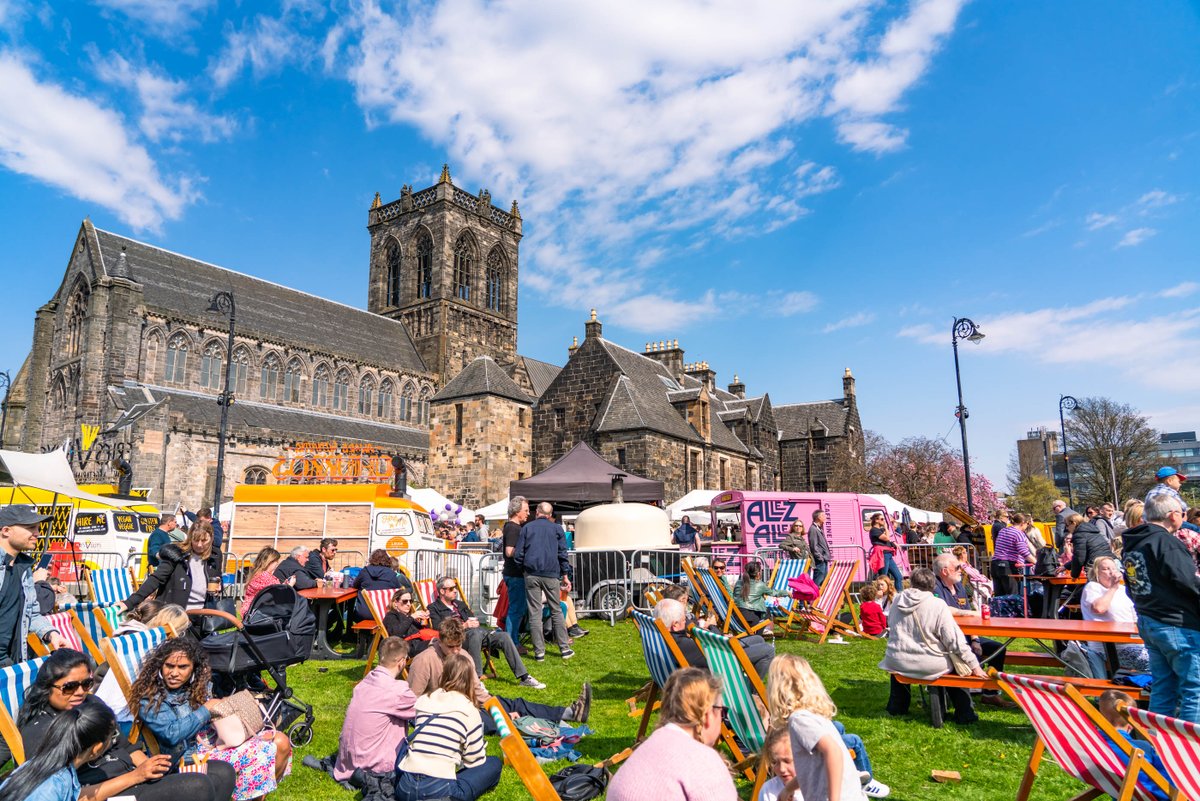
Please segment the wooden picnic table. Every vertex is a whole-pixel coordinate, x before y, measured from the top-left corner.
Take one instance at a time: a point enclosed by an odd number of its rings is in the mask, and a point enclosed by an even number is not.
[[[1067,573],[1054,576],[1040,576],[1020,574],[1010,574],[1010,578],[1020,582],[1035,581],[1043,583],[1046,589],[1042,617],[1048,619],[1056,619],[1061,594],[1064,587],[1072,587],[1085,585],[1088,580],[1084,574],[1077,578],[1073,578]]]
[[[350,588],[339,588],[328,587],[299,590],[298,594],[312,602],[316,608],[317,622],[317,629],[310,657],[317,660],[339,660],[347,657],[332,648],[328,642],[327,631],[329,613],[338,604],[354,599],[358,594],[357,590]]]
[[[1104,643],[1111,677],[1118,665],[1116,646],[1123,644],[1142,644],[1136,624],[1106,621],[1066,620],[1038,618],[992,618],[984,620],[977,616],[956,616],[955,620],[966,636],[981,636],[1003,641],[1006,646],[1016,639],[1031,639],[1057,660],[1060,649],[1056,645],[1070,641],[1091,641]]]

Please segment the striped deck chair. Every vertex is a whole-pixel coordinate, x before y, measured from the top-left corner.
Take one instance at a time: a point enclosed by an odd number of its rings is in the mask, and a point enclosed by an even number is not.
[[[1187,799],[1200,799],[1200,725],[1174,718],[1142,710],[1131,704],[1121,704],[1118,708],[1136,728],[1154,745],[1167,773],[1167,777]]]
[[[133,632],[101,640],[100,646],[116,678],[123,695],[128,703],[131,696],[132,686],[137,677],[142,662],[151,651],[167,639],[176,635],[169,627],[163,626],[143,632]],[[130,742],[135,742],[141,728],[137,720],[137,710],[131,707],[130,711],[135,715],[135,723],[130,735]],[[154,753],[158,753],[157,744],[149,730],[141,733]]]
[[[850,597],[850,583],[860,564],[860,560],[833,560],[829,566],[829,572],[821,589],[819,597],[810,605],[799,607],[780,623],[780,627],[789,632],[802,634],[811,633],[820,635],[818,642],[823,643],[830,634],[836,631],[875,639],[862,633],[857,610]],[[842,607],[849,606],[853,624],[842,623],[837,617]]]
[[[66,604],[63,609],[74,609],[95,643],[99,643],[103,638],[112,636],[123,620],[123,613],[115,606],[104,606],[92,601],[81,601],[74,604]]]
[[[104,656],[75,609],[68,609],[45,616],[54,628],[58,630],[68,642],[67,647],[80,652],[88,654],[97,665],[104,663]],[[50,654],[50,648],[39,638],[31,633],[28,637],[29,646],[39,657]]]
[[[809,559],[780,559],[773,570],[769,584],[771,589],[790,593],[791,588],[787,580],[798,577],[807,572]],[[773,617],[789,617],[798,602],[790,597],[779,597],[765,596],[764,600],[769,614]]]
[[[372,629],[373,638],[366,656],[366,663],[364,669],[364,677],[369,673],[380,643],[387,636],[383,621],[390,607],[392,598],[398,590],[394,588],[364,590],[360,593],[372,615]]]
[[[650,680],[639,693],[627,701],[630,707],[630,717],[641,715],[641,720],[635,742],[641,741],[646,735],[652,714],[658,705],[658,696],[670,675],[676,670],[689,665],[674,640],[661,622],[635,609],[631,613],[640,637],[645,662],[650,675]],[[636,708],[636,700],[643,695],[645,706],[641,711]]]
[[[1142,751],[1131,746],[1083,695],[1072,685],[1005,673],[995,673],[1000,687],[1019,704],[1030,720],[1038,737],[1033,749],[1017,795],[1017,801],[1028,799],[1042,758],[1046,749],[1065,772],[1088,786],[1088,790],[1076,796],[1072,801],[1083,801],[1107,795],[1119,801],[1148,801],[1153,798],[1150,788],[1155,784],[1166,794],[1171,790],[1167,780],[1146,760]]]
[[[723,580],[713,574],[711,570],[688,564],[684,568],[690,579],[698,588],[702,597],[702,605],[718,619],[723,634],[733,633],[736,638],[755,633],[772,624],[769,618],[751,626],[735,603],[730,591]]]
[[[23,741],[16,724],[19,709],[26,695],[46,657],[41,657],[22,662],[0,669],[0,734],[12,753],[14,762],[19,765],[25,761],[25,757]]]
[[[514,769],[533,801],[561,801],[561,797],[551,784],[549,779],[527,744],[516,729],[510,717],[497,700],[493,697],[486,702],[485,707],[491,715],[499,734],[501,749],[508,764]]]
[[[761,703],[763,709],[767,709],[767,693],[764,685],[737,639],[696,627],[690,632],[703,652],[710,671],[722,680],[722,697],[727,710],[728,725],[735,737],[725,739],[738,764],[734,767],[743,771],[748,778],[757,784],[751,798],[757,798],[757,792],[762,780],[762,769],[757,763],[756,755],[762,751],[767,732],[762,713],[754,701]]]
[[[127,567],[103,569],[88,569],[85,574],[85,579],[93,601],[99,605],[105,606],[122,602],[132,594],[134,590],[132,576]]]
[[[421,609],[428,610],[431,604],[438,600],[437,579],[423,579],[413,583],[415,594],[414,601],[419,600]],[[491,654],[485,649],[482,654],[484,673],[487,677],[494,678],[498,676]],[[467,597],[460,583],[456,577],[452,579],[458,588],[458,599],[467,604]]]

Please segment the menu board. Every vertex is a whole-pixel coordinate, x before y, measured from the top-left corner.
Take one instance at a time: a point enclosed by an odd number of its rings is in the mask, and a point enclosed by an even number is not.
[[[133,513],[114,512],[112,516],[114,529],[118,532],[125,533],[134,533],[138,531],[138,526],[137,515]]]
[[[75,536],[103,534],[107,532],[107,521],[105,512],[81,512],[76,514],[75,518],[74,529]]]
[[[157,514],[143,514],[139,516],[140,529],[142,533],[152,533],[158,527],[160,519]]]

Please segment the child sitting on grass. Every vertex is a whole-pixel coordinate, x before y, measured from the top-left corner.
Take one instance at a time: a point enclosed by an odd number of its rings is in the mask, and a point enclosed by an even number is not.
[[[884,576],[876,579],[874,583],[878,586],[879,590],[877,597],[877,601],[886,617],[898,592],[893,581],[890,577]]]
[[[859,614],[862,630],[865,634],[872,636],[880,636],[886,632],[887,620],[882,608],[877,600],[880,594],[880,588],[877,582],[873,581],[865,583],[859,591],[860,602]]]
[[[1119,710],[1120,703],[1135,704],[1134,699],[1126,693],[1116,690],[1106,690],[1098,699],[1097,706],[1100,713],[1117,731],[1129,745],[1143,751],[1146,760],[1161,774],[1166,776],[1166,770],[1153,744],[1145,740],[1132,736],[1132,728],[1129,722]],[[1162,801],[1167,801],[1168,795],[1152,782],[1148,780],[1139,783],[1141,787],[1149,792],[1151,796]],[[1112,751],[1121,759],[1123,764],[1128,768],[1129,760],[1117,744],[1112,742]],[[1106,740],[1110,739],[1105,735]]]

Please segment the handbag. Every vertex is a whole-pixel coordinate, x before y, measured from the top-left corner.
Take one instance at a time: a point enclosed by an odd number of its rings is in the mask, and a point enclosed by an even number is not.
[[[550,783],[563,801],[587,801],[601,795],[606,789],[610,776],[605,769],[591,765],[580,765],[576,764],[563,768],[550,777]]]
[[[217,732],[218,745],[222,747],[237,747],[264,729],[266,722],[265,712],[256,698],[247,690],[242,690],[226,698],[219,700],[217,710],[220,716],[213,718],[213,725]]]

